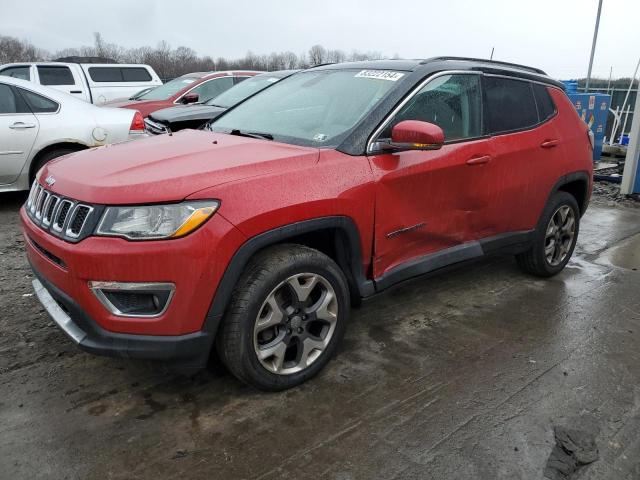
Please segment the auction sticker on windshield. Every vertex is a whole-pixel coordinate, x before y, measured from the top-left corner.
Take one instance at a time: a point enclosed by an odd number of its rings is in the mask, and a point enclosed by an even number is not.
[[[355,77],[366,78],[370,78],[386,80],[395,82],[405,75],[403,73],[391,71],[379,70],[363,70],[356,74]]]

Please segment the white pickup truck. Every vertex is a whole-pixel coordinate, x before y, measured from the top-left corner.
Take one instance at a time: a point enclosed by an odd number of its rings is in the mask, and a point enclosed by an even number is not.
[[[47,62],[34,62],[32,63],[13,63],[0,66],[0,75],[27,80],[59,90],[91,103],[99,105],[117,99],[126,99],[146,88],[159,86],[163,83],[151,66],[140,64],[98,64]]]

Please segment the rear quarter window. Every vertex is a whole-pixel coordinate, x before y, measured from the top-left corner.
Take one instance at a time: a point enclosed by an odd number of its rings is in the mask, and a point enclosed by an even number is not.
[[[549,93],[548,88],[543,85],[539,84],[533,84],[533,89],[538,111],[539,116],[539,120],[542,122],[550,118],[555,114],[556,110],[555,104],[554,104],[550,94]]]
[[[115,83],[118,82],[147,82],[152,80],[152,77],[146,69],[142,67],[115,67],[90,67],[88,70],[90,78],[95,82]]]
[[[487,134],[497,134],[529,128],[538,123],[538,113],[531,83],[527,81],[488,76],[483,79],[485,100],[484,105],[485,130]]]
[[[65,66],[38,66],[38,75],[40,80],[40,84],[45,85],[76,85],[72,74],[69,68]]]
[[[144,82],[151,81],[152,77],[146,69],[142,67],[122,67],[121,69],[124,82]]]

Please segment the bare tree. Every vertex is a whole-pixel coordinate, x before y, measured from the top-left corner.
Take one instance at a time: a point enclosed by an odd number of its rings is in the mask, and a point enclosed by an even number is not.
[[[327,51],[323,46],[319,45],[313,45],[309,50],[309,62],[312,66],[321,64],[326,63],[327,59]]]
[[[94,44],[60,50],[53,55],[46,51],[36,47],[29,42],[6,36],[0,36],[0,64],[21,61],[40,61],[55,58],[74,56],[79,57],[101,57],[124,63],[142,63],[151,65],[162,79],[167,80],[190,72],[239,69],[246,69],[264,71],[303,68],[329,62],[343,62],[349,60],[363,60],[384,58],[379,52],[361,52],[353,51],[347,55],[343,50],[335,49],[328,50],[323,46],[318,44],[311,47],[308,51],[297,54],[291,51],[277,52],[258,55],[249,50],[243,58],[229,59],[218,56],[215,61],[211,56],[200,56],[192,48],[185,46],[174,48],[166,41],[159,42],[156,47],[145,46],[126,49],[119,45],[107,42],[100,32],[94,32]]]

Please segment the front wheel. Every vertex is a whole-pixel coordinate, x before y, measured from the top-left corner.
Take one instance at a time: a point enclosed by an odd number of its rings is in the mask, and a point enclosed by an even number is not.
[[[303,382],[318,373],[330,359],[343,335],[350,305],[346,279],[340,269],[331,258],[313,249],[298,245],[278,245],[259,253],[250,263],[238,283],[216,340],[218,352],[226,366],[237,378],[259,389],[275,391],[290,388]]]
[[[577,202],[573,196],[568,193],[560,191],[555,193],[546,205],[534,234],[532,247],[527,251],[516,256],[519,266],[526,272],[543,277],[550,277],[560,272],[566,265],[571,257],[575,247],[579,230],[580,214]]]

